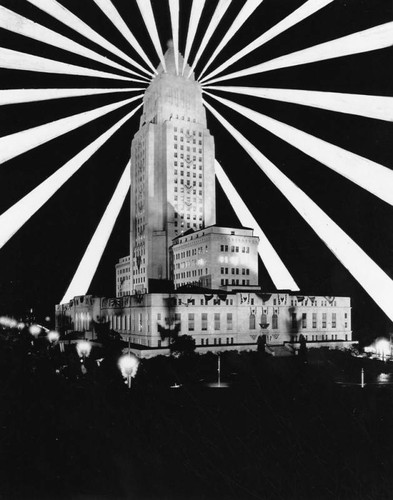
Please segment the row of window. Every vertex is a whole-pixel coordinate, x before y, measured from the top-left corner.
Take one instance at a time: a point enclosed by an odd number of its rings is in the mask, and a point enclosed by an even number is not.
[[[194,131],[186,130],[185,132],[187,135],[191,135],[191,133],[194,137],[196,134],[196,132]],[[178,127],[174,127],[174,132],[178,132]],[[184,131],[183,128],[180,128],[180,133],[184,133]],[[202,137],[202,132],[198,132],[198,136],[201,137]],[[180,119],[178,115],[175,116],[177,117],[175,118]],[[185,120],[183,115],[181,119]],[[189,121],[190,121],[189,117],[188,120]],[[196,121],[194,120],[193,120],[194,122]]]
[[[184,136],[180,136],[180,142],[184,142]],[[198,141],[199,146],[200,145],[202,145],[202,141],[200,138]],[[176,135],[174,135],[174,140],[178,140],[178,136]],[[196,139],[193,139],[193,144],[196,144]],[[194,130],[192,134],[195,137],[196,134]],[[189,135],[192,135],[187,131],[186,133]],[[187,138],[187,142],[189,142],[190,138]],[[201,134],[200,132],[200,136],[201,138]]]
[[[186,186],[195,187],[197,186],[197,185],[196,181],[192,181],[192,184],[187,181]],[[200,187],[204,186],[202,182],[198,182],[198,186]],[[184,179],[180,179],[180,184],[184,185]],[[176,177],[174,180],[175,185],[176,184],[178,184],[178,180]],[[175,192],[177,191],[175,186]]]
[[[188,171],[186,171],[186,177],[191,177],[191,173]],[[180,170],[180,175],[183,176],[184,176],[184,170]],[[175,169],[174,172],[175,175],[177,175],[179,170]],[[202,179],[202,174],[198,174],[198,178],[201,179]],[[196,178],[196,174],[194,171],[193,176],[193,178]]]
[[[119,274],[124,274],[130,271],[130,268],[128,267],[124,268],[123,268],[119,270]]]
[[[175,279],[184,279],[189,277],[193,277],[202,276],[203,274],[203,269],[200,269],[196,270],[178,273],[175,274]]]
[[[240,269],[238,268],[233,268],[221,267],[221,274],[230,274],[229,272],[229,268],[231,270],[231,274],[233,274],[239,275],[240,273]],[[250,270],[245,268],[241,268],[241,274],[244,275],[248,275],[250,274]]]
[[[177,211],[174,215],[176,220],[178,218],[183,220],[184,219],[190,220],[191,216],[191,214],[178,214]],[[197,217],[195,213],[193,216],[193,220],[197,220]],[[202,221],[202,217],[200,214],[199,219],[201,221]],[[175,222],[176,224],[176,221]]]
[[[177,152],[174,153],[174,158],[177,158],[184,159],[184,153],[180,153],[180,156],[179,156]],[[199,156],[198,158],[198,162],[201,163],[202,163],[202,156]],[[190,156],[191,155],[187,154],[186,159],[189,161],[191,161]],[[192,161],[196,161],[197,158],[194,155]]]
[[[187,152],[191,152],[191,148],[188,146],[187,145],[186,150]],[[174,147],[175,150],[179,149],[178,148],[178,146],[175,142]],[[200,147],[198,150],[199,155],[200,154],[202,154],[202,150]],[[184,150],[184,146],[182,144],[180,147],[180,150]],[[194,147],[193,150],[194,153],[196,153],[196,147]],[[196,156],[193,156],[193,160],[195,161],[196,160]]]
[[[230,251],[229,249],[229,245],[220,245],[220,251],[222,252],[226,252],[239,253],[240,251],[240,247],[238,246],[230,246]],[[247,247],[243,246],[241,249],[241,253],[249,253],[250,249],[251,248]]]
[[[180,168],[184,168],[185,167],[189,169],[190,169],[192,165],[194,171],[198,167],[194,164],[189,163],[185,165],[184,166],[184,162],[180,162]],[[178,161],[174,161],[174,167],[178,167]],[[198,170],[202,171],[202,165],[199,165],[198,168]]]
[[[225,279],[221,279],[221,286],[234,285],[240,285],[240,280],[238,279],[231,279],[233,280]],[[246,286],[250,285],[250,280],[248,279],[242,279],[242,283],[241,284],[242,286]],[[230,282],[231,280],[231,284]]]
[[[215,345],[220,345],[224,344],[224,339],[220,337],[218,338],[212,338],[214,339],[205,338],[195,339],[196,341],[196,345],[204,346]],[[233,345],[234,343],[234,338],[232,337],[226,337],[225,342],[226,345]],[[164,341],[158,340],[158,347],[163,347],[168,345],[168,341]],[[148,339],[148,345],[150,345],[150,341]],[[198,339],[200,343],[199,345],[198,343]]]

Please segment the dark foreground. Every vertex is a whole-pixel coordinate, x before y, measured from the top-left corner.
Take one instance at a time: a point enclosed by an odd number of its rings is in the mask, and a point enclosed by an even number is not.
[[[210,389],[197,380],[213,381],[216,376],[217,357],[208,355],[184,360],[163,358],[142,362],[131,391],[127,389],[118,372],[114,355],[99,366],[92,362],[86,375],[76,376],[78,360],[71,358],[75,370],[55,375],[52,362],[44,357],[34,361],[12,351],[1,354],[0,465],[0,499],[174,499],[388,499],[393,497],[393,386],[342,386],[335,383],[335,379],[355,379],[365,361],[340,353],[309,353],[307,365],[294,358],[266,358],[257,353],[240,354],[228,353],[221,357],[222,379],[232,383],[227,389]],[[171,389],[173,382],[184,383],[181,388]],[[372,367],[377,371],[381,368],[376,361]]]

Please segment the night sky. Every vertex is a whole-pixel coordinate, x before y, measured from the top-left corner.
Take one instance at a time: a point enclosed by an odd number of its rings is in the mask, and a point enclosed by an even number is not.
[[[131,140],[139,125],[139,112],[110,139],[0,251],[0,313],[18,313],[32,306],[44,314],[52,314],[54,304],[61,300],[115,188],[129,157]],[[368,338],[393,331],[393,327],[385,315],[327,248],[278,190],[215,118],[208,111],[208,126],[215,139],[216,156],[298,284],[303,294],[318,295],[350,295],[353,300],[353,324],[356,338]],[[388,274],[393,278],[393,228],[392,207],[216,101],[206,99],[319,205]],[[393,49],[381,50],[244,77],[217,84],[301,89],[389,96],[393,95],[391,69]],[[225,93],[219,94],[391,168],[393,154],[392,123],[320,110],[303,106]],[[392,21],[392,2],[384,0],[338,0],[253,52],[227,69],[225,73],[236,71],[294,51]],[[2,164],[0,170],[0,212],[4,211],[60,167],[124,115],[121,109]],[[123,99],[129,95],[115,94],[67,99],[2,107],[0,117],[0,137],[9,134]],[[213,69],[301,5],[304,0],[265,0],[211,65]],[[137,87],[141,85],[114,80],[7,70],[0,70],[1,88],[28,88]],[[128,254],[129,204],[127,199],[90,289],[93,294],[110,296],[115,293],[114,266],[118,258]],[[93,61],[1,29],[0,40],[4,47],[87,67],[121,74],[121,72]],[[61,0],[62,4],[121,49],[143,64],[140,58],[92,0]],[[0,0],[0,4],[122,64],[127,64],[23,0]],[[113,0],[114,4],[154,64],[158,66],[159,60],[144,24],[135,0]],[[197,67],[197,76],[245,2],[234,0],[208,45]],[[163,48],[171,37],[169,8],[166,0],[152,0]],[[219,185],[217,186],[217,223],[221,225],[239,224]],[[218,0],[207,0],[190,57],[192,62]],[[180,49],[184,52],[191,0],[181,0]],[[274,286],[261,264],[261,284],[265,290],[274,291]]]

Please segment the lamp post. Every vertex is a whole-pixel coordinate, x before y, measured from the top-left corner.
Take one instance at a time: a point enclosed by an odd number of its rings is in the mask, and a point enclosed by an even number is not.
[[[79,340],[76,345],[76,349],[78,354],[81,359],[81,369],[83,374],[86,374],[87,372],[85,365],[85,359],[90,355],[91,349],[92,347],[90,342],[86,340]]]
[[[119,360],[118,364],[121,371],[123,377],[127,380],[127,384],[129,389],[131,388],[131,382],[132,378],[136,375],[139,363],[138,358],[130,353],[129,353],[122,356]]]
[[[218,387],[222,386],[221,385],[221,368],[220,353],[218,353],[218,363],[217,367],[218,377]]]

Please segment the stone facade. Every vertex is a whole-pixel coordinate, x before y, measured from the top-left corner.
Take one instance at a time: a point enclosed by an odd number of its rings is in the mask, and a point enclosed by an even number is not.
[[[160,66],[156,76],[145,92],[143,110],[139,130],[133,138],[131,149],[131,210],[130,249],[132,273],[131,292],[149,292],[149,280],[167,280],[172,278],[170,270],[170,249],[174,237],[191,228],[195,230],[215,223],[215,200],[214,141],[207,127],[205,111],[202,102],[201,87],[192,74],[189,79],[176,74],[173,46],[165,54],[167,73]],[[180,58],[181,66],[184,59]]]
[[[182,235],[175,239],[172,249],[173,259],[173,280],[176,288],[192,283],[203,287],[215,289],[221,288],[226,289],[258,286],[258,237],[253,236],[253,230],[246,228],[226,228],[214,226],[197,231]]]
[[[199,351],[231,349],[255,349],[259,338],[270,349],[281,346],[296,346],[301,338],[311,345],[344,345],[352,341],[350,299],[342,297],[314,297],[280,293],[262,293],[258,278],[258,239],[250,228],[227,228],[215,226],[215,204],[214,142],[207,127],[201,88],[192,75],[189,79],[176,74],[173,47],[165,55],[167,73],[160,67],[145,94],[140,127],[131,144],[131,190],[130,255],[121,259],[116,266],[116,298],[103,298],[88,296],[76,297],[68,303],[56,306],[57,327],[62,330],[88,332],[93,336],[99,322],[118,332],[136,348],[158,354],[168,352],[168,339],[175,333],[192,335]]]
[[[258,337],[263,336],[268,347],[280,346],[299,343],[301,334],[309,346],[346,344],[352,342],[351,325],[351,310],[350,299],[346,297],[311,297],[279,293],[268,294],[255,291],[234,291],[224,292],[219,290],[204,294],[184,291],[171,294],[146,294],[138,296],[126,296],[121,298],[77,297],[68,304],[57,306],[57,315],[68,319],[67,324],[70,331],[74,329],[94,333],[94,321],[104,320],[109,323],[110,328],[120,333],[124,340],[129,340],[142,348],[168,348],[168,341],[162,333],[177,327],[180,334],[190,335],[195,339],[197,348],[206,351],[207,347],[219,347],[223,349],[256,348]]]
[[[132,270],[130,266],[130,256],[121,258],[115,267],[116,271],[116,297],[122,297],[120,296],[130,295],[131,291],[131,279],[132,273],[131,275]]]

